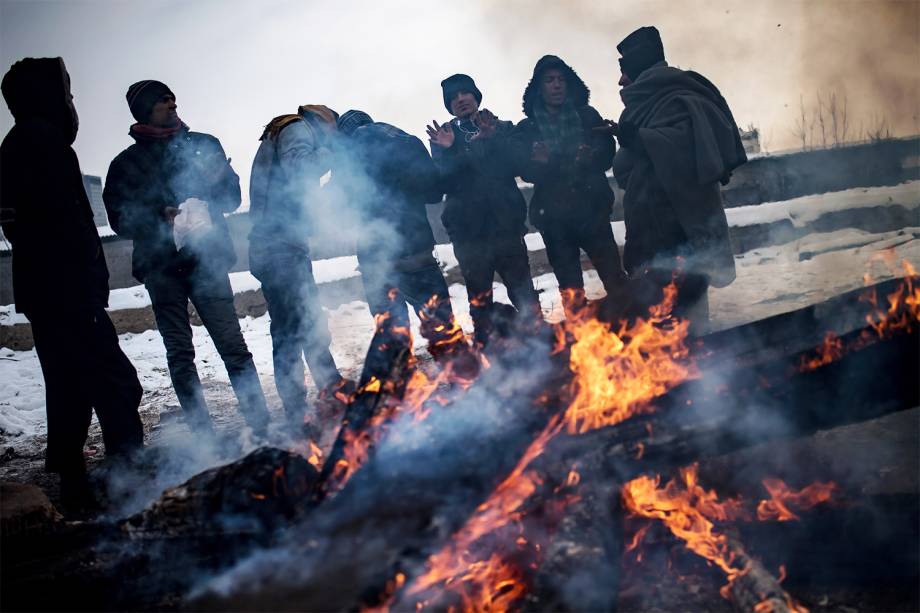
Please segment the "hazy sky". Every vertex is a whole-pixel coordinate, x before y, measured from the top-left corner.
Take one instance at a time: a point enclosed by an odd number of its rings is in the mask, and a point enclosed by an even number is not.
[[[605,117],[616,118],[620,112],[616,43],[639,25],[657,25],[662,33],[666,54],[673,65],[697,70],[717,83],[740,124],[760,126],[766,146],[773,150],[796,146],[794,128],[802,94],[811,106],[817,90],[847,92],[852,129],[873,124],[884,117],[899,134],[917,133],[920,68],[920,0],[614,0],[547,2],[517,1],[438,1],[332,2],[239,0],[0,0],[0,69],[25,56],[63,56],[69,70],[81,123],[75,147],[85,173],[104,175],[111,159],[133,141],[126,135],[132,119],[123,96],[129,84],[148,77],[166,82],[176,92],[180,117],[193,129],[219,136],[245,187],[262,126],[278,114],[293,112],[303,103],[324,103],[341,112],[354,107],[424,138],[425,123],[448,118],[441,99],[440,80],[456,71],[471,74],[484,94],[483,106],[510,120],[521,119],[521,95],[537,59],[546,52],[559,55],[572,65],[592,90],[591,102]],[[13,122],[5,105],[0,105],[0,130],[4,135]]]

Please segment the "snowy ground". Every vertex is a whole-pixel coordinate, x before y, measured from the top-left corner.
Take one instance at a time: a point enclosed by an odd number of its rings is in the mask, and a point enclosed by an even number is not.
[[[792,243],[753,250],[737,256],[738,278],[731,286],[710,292],[711,316],[715,328],[729,327],[805,306],[862,286],[866,271],[879,281],[897,275],[877,255],[886,249],[920,269],[920,229],[908,229],[876,235],[854,229],[811,235]],[[37,479],[45,441],[44,391],[40,367],[35,352],[1,349],[0,357],[0,443],[5,451],[0,467],[0,478],[21,481]],[[164,346],[156,329],[120,336],[121,346],[138,371],[145,392],[141,410],[149,444],[185,449],[181,469],[171,472],[157,488],[179,481],[222,459],[197,447],[179,418],[177,402],[167,372]],[[252,446],[237,412],[227,373],[204,327],[193,326],[196,361],[218,429],[235,438],[241,451]],[[374,329],[366,303],[357,300],[327,311],[333,340],[332,353],[346,376],[356,378]],[[268,314],[257,318],[247,317],[240,321],[273,413],[280,417],[280,406],[273,382]],[[562,316],[561,303],[554,275],[545,273],[534,279],[547,320],[558,321]],[[354,256],[317,262],[316,274],[320,283],[358,275]],[[113,291],[113,309],[142,306],[150,301],[142,287]],[[462,285],[454,284],[450,289],[453,306],[466,332],[471,331],[466,292]],[[795,200],[764,210],[770,218],[804,216]],[[594,270],[584,272],[589,299],[603,296],[603,289]],[[259,287],[248,272],[233,274],[233,287],[238,292]],[[98,424],[94,419],[87,454],[102,448]],[[457,265],[450,246],[438,246],[438,256],[448,268]],[[8,307],[0,307],[0,321],[9,326],[18,316]],[[539,235],[529,235],[526,240],[531,251],[542,248]],[[412,316],[417,349],[423,350],[425,342],[418,334],[418,321]],[[507,302],[507,293],[501,284],[495,284],[496,300]],[[858,193],[851,196],[848,204],[858,206]],[[741,210],[739,216],[751,219],[752,212]],[[836,201],[824,206],[838,208]]]

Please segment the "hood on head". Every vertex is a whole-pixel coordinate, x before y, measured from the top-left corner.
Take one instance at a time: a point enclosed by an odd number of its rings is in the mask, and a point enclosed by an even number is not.
[[[73,143],[76,137],[78,126],[78,120],[70,98],[70,79],[62,58],[26,58],[14,63],[3,78],[0,88],[10,110],[16,122],[31,118],[42,118],[60,129],[68,143]]]
[[[544,71],[551,69],[558,69],[565,75],[567,84],[567,98],[577,108],[587,105],[590,97],[590,90],[574,70],[559,57],[552,55],[545,55],[536,63],[532,77],[525,89],[523,97],[523,112],[528,117],[532,117],[534,103],[540,100],[540,84]]]

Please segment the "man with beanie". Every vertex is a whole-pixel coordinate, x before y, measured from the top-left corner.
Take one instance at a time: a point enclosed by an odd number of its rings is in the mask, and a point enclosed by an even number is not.
[[[407,329],[409,324],[407,302],[414,307],[423,323],[421,333],[429,340],[429,352],[438,359],[452,350],[447,345],[455,326],[447,285],[433,254],[434,240],[425,205],[440,201],[439,175],[426,149],[420,140],[389,124],[374,121],[365,112],[353,110],[345,113],[338,120],[339,133],[346,138],[332,176],[348,194],[350,206],[357,211],[360,221],[357,254],[369,307],[374,316],[387,315],[390,321]]]
[[[747,160],[736,123],[727,104],[716,87],[700,74],[667,66],[661,39],[656,27],[642,27],[620,42],[621,94],[625,107],[618,123],[610,123],[621,145],[613,166],[617,183],[625,190],[624,205],[626,232],[624,263],[631,276],[649,282],[642,285],[661,288],[675,277],[681,286],[675,312],[690,319],[692,328],[698,333],[708,320],[708,286],[724,287],[735,279],[735,267],[719,185],[727,183],[732,171]],[[648,300],[658,300],[657,293]]]
[[[585,251],[597,272],[609,297],[615,301],[625,281],[610,221],[614,195],[604,172],[612,165],[616,142],[603,130],[605,122],[594,108],[588,105],[590,91],[574,70],[558,57],[547,54],[538,61],[523,96],[524,119],[516,126],[516,138],[522,160],[522,178],[534,184],[534,192],[530,204],[530,221],[542,234],[549,260],[558,281],[564,305],[569,313],[585,303],[584,285],[579,251]]]
[[[134,368],[119,346],[117,334],[105,310],[108,300],[108,271],[76,155],[72,147],[79,127],[68,74],[61,58],[28,58],[15,63],[2,79],[2,92],[16,123],[0,145],[0,222],[12,246],[15,308],[29,319],[44,378],[46,394],[47,430],[46,470],[61,474],[61,500],[68,511],[85,510],[93,505],[83,452],[94,409],[100,422],[107,457],[126,457],[143,448],[143,429],[137,410],[143,392]]]
[[[191,131],[177,116],[175,95],[164,83],[147,79],[131,85],[125,98],[136,121],[128,133],[136,142],[119,154],[110,165],[103,194],[111,226],[118,235],[133,240],[133,273],[148,289],[156,322],[166,348],[169,371],[178,399],[192,428],[204,433],[213,430],[194,359],[195,355],[188,306],[190,299],[224,362],[244,417],[258,434],[266,431],[268,414],[256,369],[243,337],[234,307],[228,272],[236,259],[224,214],[235,210],[241,201],[239,180],[216,137]]]
[[[331,338],[314,279],[308,239],[312,229],[310,210],[319,200],[320,179],[331,167],[330,140],[336,129],[337,113],[322,105],[303,105],[296,114],[276,116],[264,129],[253,164],[250,185],[250,219],[253,225],[249,238],[249,260],[252,274],[260,280],[270,316],[275,384],[290,423],[303,423],[307,409],[303,362],[304,357],[321,398],[334,398],[337,392],[350,393],[350,383],[342,378],[329,349]]]
[[[483,96],[472,78],[464,74],[455,74],[441,81],[444,105],[454,118],[443,126],[435,122],[428,129],[433,159],[440,173],[443,188],[447,194],[442,221],[450,236],[466,286],[477,344],[485,345],[493,328],[493,315],[496,309],[493,302],[492,285],[496,272],[502,277],[513,305],[531,322],[539,321],[541,314],[538,297],[533,287],[526,247],[524,243],[526,204],[516,182],[517,171],[511,135],[513,123],[497,120],[489,110],[478,110]]]

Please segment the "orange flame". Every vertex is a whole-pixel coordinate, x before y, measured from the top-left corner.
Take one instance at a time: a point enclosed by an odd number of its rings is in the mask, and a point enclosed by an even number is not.
[[[555,418],[530,446],[512,472],[496,489],[486,502],[480,505],[467,523],[453,537],[451,543],[429,558],[427,572],[412,582],[408,589],[408,595],[423,595],[439,584],[460,596],[464,603],[463,611],[504,611],[492,600],[493,596],[500,593],[499,584],[503,585],[515,595],[519,590],[508,588],[511,583],[519,583],[516,569],[503,561],[497,554],[492,553],[487,560],[476,560],[470,550],[473,544],[484,536],[520,519],[520,508],[542,482],[536,471],[528,470],[530,463],[543,452],[547,443],[561,430],[561,420]],[[512,600],[506,597],[501,601],[509,605]],[[523,582],[519,587],[523,594]]]
[[[720,592],[727,598],[732,583],[749,571],[749,567],[739,564],[728,545],[727,537],[715,529],[715,522],[752,519],[739,498],[720,501],[714,490],[707,491],[698,484],[698,466],[695,464],[680,470],[679,478],[670,481],[662,487],[660,476],[653,477],[643,476],[631,481],[624,486],[622,494],[624,505],[632,515],[661,520],[674,535],[684,541],[687,548],[719,567],[728,576],[728,583]],[[769,478],[762,482],[772,498],[760,502],[757,509],[757,518],[763,521],[773,519],[799,519],[788,509],[790,505],[804,510],[829,500],[838,487],[833,483],[815,483],[795,492],[780,480]],[[807,613],[806,609],[787,594],[783,594],[781,603],[776,596],[764,600],[755,607],[755,611],[766,613],[776,610],[779,604],[794,612]],[[626,550],[635,550],[648,531],[649,523],[639,528]],[[785,566],[780,566],[780,583],[786,576]]]
[[[455,389],[466,390],[472,385],[477,374],[491,365],[480,353],[473,353],[472,357],[478,361],[478,368],[473,371],[465,367],[462,373],[458,373],[454,360],[447,360],[431,366],[439,370],[431,377],[418,366],[414,355],[409,356],[409,366],[413,368],[403,391],[402,398],[398,403],[389,398],[371,418],[359,433],[346,429],[343,433],[344,442],[343,457],[336,462],[333,473],[325,487],[328,494],[340,491],[355,473],[367,460],[370,448],[384,436],[387,425],[401,415],[412,415],[415,421],[423,421],[430,413],[430,402],[446,404],[448,399],[437,394],[438,390],[446,389],[447,384],[452,384]],[[384,383],[373,376],[356,394],[390,392],[396,388],[398,382],[390,381]],[[468,347],[459,326],[453,321],[450,334],[439,343]],[[390,330],[397,334],[407,336],[410,348],[412,344],[411,332],[408,328],[394,327]],[[429,306],[436,307],[436,295],[429,302]],[[377,316],[382,323],[390,314]],[[459,336],[453,333],[459,330]]]
[[[910,332],[920,319],[920,287],[913,286],[918,273],[906,259],[901,262],[905,275],[904,280],[895,291],[887,296],[887,306],[880,306],[875,288],[871,288],[859,299],[869,304],[872,310],[864,317],[868,327],[860,335],[845,346],[842,340],[829,331],[825,336],[824,341],[812,357],[803,356],[799,365],[799,372],[806,372],[837,360],[847,354],[864,348],[869,345],[903,331]],[[871,282],[871,277],[867,273],[865,279],[867,283]]]
[[[686,342],[688,324],[669,317],[678,291],[673,283],[666,289],[663,303],[652,308],[648,320],[638,319],[632,324],[622,323],[617,333],[595,318],[587,306],[568,311],[566,322],[557,327],[555,353],[560,352],[570,342],[570,367],[574,377],[568,391],[572,400],[564,414],[553,418],[528,448],[514,469],[444,548],[429,558],[426,573],[410,583],[408,595],[423,596],[440,584],[459,595],[466,611],[500,610],[523,593],[523,584],[515,570],[494,552],[486,559],[474,557],[470,548],[482,537],[520,519],[522,506],[542,482],[540,475],[529,466],[545,449],[548,443],[563,431],[573,434],[619,423],[633,416],[650,411],[649,401],[697,374],[693,366],[680,363],[690,354]],[[502,587],[507,590],[498,604],[494,599]],[[579,296],[570,296],[568,302],[577,304]],[[567,481],[577,480],[571,472]],[[420,608],[428,603],[422,600]]]
[[[622,323],[616,334],[597,319],[575,316],[566,320],[565,326],[575,340],[570,349],[570,367],[574,375],[571,387],[573,399],[566,412],[567,429],[570,434],[582,433],[601,427],[614,425],[636,415],[654,410],[649,402],[679,384],[699,375],[694,366],[685,362],[689,352],[686,341],[689,322],[673,320],[670,316],[677,294],[676,286],[672,283],[666,288],[663,302],[651,309],[649,320],[637,319],[633,325]]]
[[[713,523],[706,514],[717,509],[719,504],[715,492],[708,492],[696,484],[696,465],[680,470],[681,484],[677,479],[669,481],[664,487],[660,487],[660,476],[653,477],[642,476],[629,482],[624,486],[622,495],[626,508],[634,515],[661,520],[675,536],[685,541],[687,548],[718,566],[727,575],[730,585],[745,569],[734,566],[734,556],[728,549],[726,537],[716,531]]]
[[[798,491],[792,491],[782,480],[771,478],[763,479],[763,484],[771,496],[771,500],[762,500],[757,507],[757,518],[761,521],[776,520],[781,521],[798,520],[799,518],[789,507],[794,507],[800,510],[805,510],[826,502],[830,501],[839,487],[833,482],[822,483],[818,481]]]
[[[308,441],[310,451],[310,455],[308,459],[308,463],[318,470],[321,468],[323,459],[323,453],[321,449],[311,440]]]

